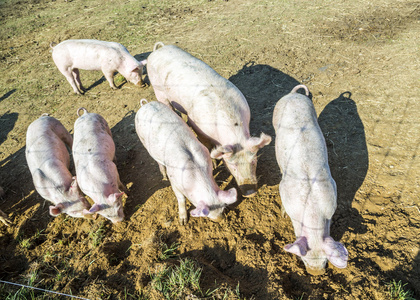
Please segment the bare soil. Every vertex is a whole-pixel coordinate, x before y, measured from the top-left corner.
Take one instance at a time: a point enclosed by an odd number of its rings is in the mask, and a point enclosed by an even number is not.
[[[218,0],[156,1],[2,0],[0,4],[0,184],[5,190],[0,206],[13,222],[9,228],[0,223],[0,280],[27,284],[30,273],[37,272],[36,286],[91,299],[128,299],[137,292],[149,290],[152,299],[161,299],[150,288],[151,274],[160,264],[176,264],[179,258],[191,258],[202,268],[201,285],[203,290],[222,287],[235,289],[238,283],[241,297],[257,299],[389,299],[387,284],[393,280],[400,281],[420,300],[420,212],[419,208],[420,82],[420,2],[411,0],[333,1],[284,1]],[[146,58],[156,41],[177,45],[203,60],[236,85],[245,94],[251,109],[251,133],[255,136],[263,132],[275,137],[271,121],[273,109],[277,101],[299,83],[307,84],[327,143],[331,170],[338,187],[338,206],[332,222],[331,233],[334,239],[342,242],[350,252],[347,269],[328,268],[323,276],[309,276],[299,258],[283,250],[284,245],[295,240],[290,218],[282,216],[278,186],[281,176],[274,154],[274,141],[261,151],[258,165],[259,189],[257,196],[240,200],[238,204],[227,209],[225,221],[216,223],[204,218],[191,218],[186,226],[179,226],[176,199],[168,183],[162,181],[158,166],[141,144],[134,130],[134,116],[141,98],[155,100],[152,86],[136,87],[117,74],[115,80],[120,89],[112,91],[100,72],[81,71],[81,80],[88,89],[84,96],[75,95],[52,61],[49,44],[72,38],[88,38],[120,42],[139,60]],[[35,191],[25,159],[25,138],[27,126],[45,112],[57,117],[70,132],[77,117],[76,110],[81,106],[100,114],[109,122],[116,145],[119,175],[129,191],[124,208],[126,220],[116,226],[101,217],[95,220],[75,219],[62,215],[55,218],[48,214],[48,204]],[[215,180],[225,189],[237,185],[221,163],[214,171]],[[177,258],[159,260],[163,245],[178,243]]]

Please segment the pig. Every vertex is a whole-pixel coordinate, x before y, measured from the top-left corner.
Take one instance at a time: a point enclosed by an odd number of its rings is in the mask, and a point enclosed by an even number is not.
[[[11,220],[8,218],[7,214],[5,214],[1,209],[0,212],[0,221],[6,225],[7,226],[9,226],[11,224]],[[0,197],[1,199],[4,195],[4,191],[2,187],[0,187]]]
[[[78,118],[75,123],[74,128],[73,156],[76,170],[76,176],[80,189],[95,202],[89,210],[84,210],[85,215],[99,214],[115,223],[122,221],[124,217],[122,198],[124,194],[118,189],[126,190],[120,180],[116,164],[115,151],[115,145],[108,124],[104,118],[98,114],[94,113],[90,113],[83,107],[77,110]],[[85,112],[80,115],[81,111]]]
[[[55,204],[49,207],[49,211],[52,216],[57,216],[63,212],[73,217],[85,217],[83,213],[83,209],[89,209],[90,205],[81,192],[75,179],[72,175],[69,169],[70,163],[70,155],[66,145],[71,149],[73,140],[70,134],[62,124],[56,119],[45,114],[30,124],[27,130],[26,141],[26,148],[25,153],[28,166],[31,173],[35,188],[40,195],[45,199]]]
[[[256,167],[257,163],[257,151],[271,142],[271,137],[263,133],[258,137],[251,137],[249,128],[250,118],[250,109],[245,98],[236,86],[213,70],[210,66],[174,45],[164,45],[159,41],[147,59],[147,71],[150,82],[153,87],[157,100],[165,104],[172,106],[180,112],[188,115],[188,122],[197,134],[202,142],[211,150],[211,158],[224,160],[225,164],[236,180],[244,196],[249,197],[256,193],[257,185]]]
[[[347,266],[348,254],[346,249],[340,242],[336,242],[330,235],[330,229],[331,219],[336,209],[337,201],[337,193],[336,184],[331,175],[328,163],[327,150],[325,141],[317,120],[316,112],[311,100],[308,98],[309,94],[308,88],[304,85],[297,85],[289,94],[281,98],[276,104],[273,115],[273,125],[276,133],[275,144],[276,158],[282,173],[282,177],[279,188],[283,208],[291,219],[296,237],[296,242],[284,246],[285,250],[301,257],[308,273],[314,275],[324,274],[327,260],[340,269]],[[296,92],[302,88],[306,91],[306,96]]]
[[[190,213],[192,217],[208,217],[213,220],[218,221],[223,218],[223,211],[226,206],[233,203],[237,200],[237,192],[235,188],[224,191],[219,188],[214,179],[212,172],[212,163],[208,149],[198,141],[193,132],[181,118],[165,104],[155,101],[147,103],[143,100],[143,104],[136,114],[135,121],[136,131],[142,143],[152,157],[158,162],[162,175],[169,180],[178,202],[179,210],[179,223],[184,226],[187,222],[186,198],[188,198],[195,207]]]
[[[50,45],[52,49],[52,57],[58,69],[67,79],[76,94],[82,94],[85,90],[80,80],[79,69],[88,70],[101,70],[109,83],[112,89],[116,89],[113,79],[114,72],[118,72],[122,75],[129,81],[136,85],[143,85],[142,77],[144,61],[140,62],[133,57],[124,46],[118,43],[88,39],[82,39],[80,40],[67,40],[62,42],[55,46]]]

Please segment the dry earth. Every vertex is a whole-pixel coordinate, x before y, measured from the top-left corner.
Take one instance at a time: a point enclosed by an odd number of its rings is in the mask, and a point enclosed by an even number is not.
[[[221,287],[234,289],[239,282],[240,297],[258,299],[389,299],[387,284],[393,280],[400,281],[420,299],[420,218],[419,201],[420,57],[420,2],[407,0],[337,1],[254,1],[248,0],[126,1],[0,0],[0,7],[0,167],[0,185],[6,190],[0,206],[13,222],[9,228],[0,223],[0,280],[27,284],[91,299],[127,299],[148,291],[152,300],[162,297],[151,289],[151,273],[163,264],[177,264],[179,259],[191,258],[202,268],[201,285],[203,290]],[[158,167],[139,142],[134,129],[134,116],[141,98],[155,100],[152,86],[134,87],[118,74],[115,79],[120,90],[111,90],[100,72],[81,72],[82,81],[89,89],[83,97],[75,95],[52,61],[49,44],[72,38],[89,38],[121,42],[138,60],[146,58],[156,41],[178,45],[204,61],[235,84],[245,94],[252,111],[251,133],[258,136],[261,131],[274,136],[271,120],[275,102],[300,82],[309,86],[327,144],[331,170],[338,187],[338,205],[331,227],[331,236],[345,244],[350,254],[347,269],[328,268],[323,276],[309,276],[299,259],[283,250],[284,245],[295,240],[290,218],[282,218],[278,186],[281,176],[274,154],[274,142],[262,150],[258,165],[259,193],[226,210],[226,219],[219,224],[203,218],[191,218],[186,226],[178,225],[177,202],[169,184],[161,180]],[[109,122],[117,148],[118,169],[122,180],[129,190],[124,209],[127,218],[120,224],[114,225],[101,217],[96,220],[73,219],[64,215],[54,218],[48,214],[48,204],[35,191],[25,159],[25,138],[27,126],[43,113],[50,113],[71,130],[76,119],[76,110],[81,106],[100,114]],[[221,164],[214,172],[217,182],[225,189],[236,185]],[[158,259],[163,247],[178,242],[177,257],[164,260]],[[1,285],[2,295],[14,288],[8,285]]]

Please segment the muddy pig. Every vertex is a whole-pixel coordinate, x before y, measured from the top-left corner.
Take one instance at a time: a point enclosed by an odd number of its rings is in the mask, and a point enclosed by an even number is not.
[[[292,221],[296,237],[296,242],[285,246],[285,250],[301,257],[308,272],[313,275],[323,274],[327,260],[340,269],[347,266],[348,254],[346,249],[340,242],[336,242],[330,235],[330,229],[331,219],[336,209],[337,201],[336,184],[331,175],[328,162],[326,143],[317,121],[317,116],[312,101],[308,98],[309,92],[306,86],[298,85],[290,93],[279,100],[275,107],[273,117],[273,123],[276,133],[275,145],[276,157],[282,173],[282,177],[279,187],[282,205]],[[302,88],[306,91],[306,96],[296,92]]]
[[[147,60],[147,71],[150,82],[154,89],[157,99],[165,104],[170,105],[181,112],[188,115],[189,123],[197,133],[201,141],[210,149],[214,147],[211,151],[211,157],[217,159],[223,159],[227,167],[235,178],[244,196],[251,196],[256,193],[257,183],[256,171],[257,161],[257,151],[271,142],[271,137],[263,133],[258,137],[251,137],[249,129],[250,115],[250,109],[245,98],[238,88],[229,81],[221,76],[204,62],[175,46],[171,45],[164,46],[161,42],[157,42]]]
[[[220,190],[215,181],[212,172],[212,163],[208,149],[198,141],[193,132],[183,120],[165,104],[155,101],[144,104],[145,100],[142,100],[143,104],[137,113],[135,120],[136,131],[142,143],[149,153],[157,162],[164,178],[168,177],[178,202],[179,208],[179,223],[184,226],[187,222],[186,197],[196,208],[189,213],[195,217],[208,217],[217,221],[221,219],[224,207],[235,202],[237,198],[236,188],[232,188],[226,191]]]
[[[49,211],[52,216],[56,216],[61,213],[65,213],[73,217],[83,217],[83,210],[91,207],[79,189],[76,180],[69,171],[70,161],[70,156],[66,144],[71,150],[72,144],[72,137],[62,124],[56,119],[45,114],[29,125],[26,137],[26,158],[29,169],[32,175],[34,186],[38,193],[45,199],[55,204],[49,207]]]
[[[85,39],[80,40],[66,40],[53,47],[52,56],[55,63],[60,72],[65,76],[76,94],[80,94],[85,91],[80,79],[79,69],[86,70],[98,70],[102,71],[105,77],[110,84],[111,88],[116,89],[113,79],[114,72],[118,72],[122,75],[129,81],[136,85],[142,85],[142,75],[144,62],[137,61],[128,51],[124,46],[118,43]]]
[[[122,221],[124,217],[122,199],[123,194],[119,189],[124,190],[125,188],[120,181],[115,161],[115,146],[109,126],[103,117],[95,113],[88,113],[85,108],[79,108],[77,112],[78,118],[75,123],[74,130],[73,156],[75,164],[76,176],[80,189],[95,202],[90,209],[83,212],[87,215],[97,213],[115,223]],[[85,112],[80,115],[81,111]]]

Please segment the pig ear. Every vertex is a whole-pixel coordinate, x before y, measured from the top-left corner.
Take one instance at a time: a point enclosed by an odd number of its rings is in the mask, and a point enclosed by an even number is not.
[[[348,252],[344,245],[339,242],[334,241],[334,239],[329,236],[324,239],[323,248],[324,251],[327,256],[328,260],[336,267],[340,268],[344,268],[347,266],[348,256]]]
[[[92,214],[96,213],[101,210],[100,205],[99,205],[95,203],[89,210],[85,209],[83,210],[83,214]]]
[[[298,255],[299,257],[304,256],[305,256],[308,250],[307,240],[306,237],[302,236],[295,241],[295,242],[291,244],[288,244],[283,248],[287,251],[294,254]]]
[[[72,178],[73,180],[70,186],[69,193],[72,194],[76,194],[79,188],[78,187],[77,181],[76,180],[76,176],[75,176]]]
[[[49,206],[49,209],[50,215],[55,217],[62,213],[64,206],[61,204],[59,204],[55,206]]]
[[[251,152],[255,153],[261,148],[262,148],[270,143],[272,139],[271,136],[264,134],[266,133],[261,133],[260,138],[252,137],[246,141],[246,148]]]
[[[122,191],[121,193],[117,193],[111,194],[108,196],[107,201],[109,205],[113,205],[114,204],[119,202],[117,201],[121,201],[120,199],[124,194]]]
[[[227,158],[231,157],[234,151],[233,146],[231,145],[227,145],[223,146],[219,145],[211,151],[211,155],[210,153],[212,159],[216,159]]]
[[[233,203],[237,201],[237,192],[235,188],[232,188],[226,191],[221,190],[218,192],[218,196],[219,200],[228,205]]]
[[[190,212],[191,216],[196,217],[207,217],[209,214],[209,210],[210,210],[208,206],[202,201],[197,206],[194,210],[193,210]]]

